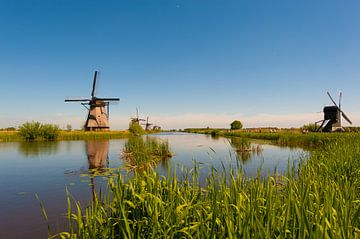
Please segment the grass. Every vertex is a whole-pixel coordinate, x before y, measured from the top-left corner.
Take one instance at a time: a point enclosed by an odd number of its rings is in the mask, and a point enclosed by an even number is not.
[[[125,138],[131,136],[131,134],[127,131],[60,131],[57,140],[85,140],[106,139],[114,139]],[[0,131],[0,142],[7,142],[24,141],[18,133],[18,131]]]
[[[327,145],[328,143],[337,141],[338,139],[347,138],[345,139],[360,138],[360,134],[356,133],[308,133],[304,134],[300,132],[280,132],[276,133],[264,132],[247,132],[241,131],[220,130],[216,130],[216,135],[226,137],[239,137],[253,139],[271,140],[278,145],[283,146],[289,146],[311,148],[321,147]],[[191,129],[186,132],[193,133],[208,134],[212,135],[215,129]]]
[[[75,201],[75,207],[71,207],[71,200],[68,195],[69,206],[68,212],[69,230],[53,236],[65,238],[360,238],[360,138],[353,135],[346,135],[324,145],[312,154],[308,160],[302,162],[297,171],[289,167],[287,175],[250,178],[245,178],[240,167],[221,172],[213,170],[206,179],[205,185],[200,182],[198,166],[189,170],[179,182],[175,168],[172,176],[169,168],[168,177],[162,177],[155,171],[151,170],[138,173],[131,179],[124,181],[119,173],[117,178],[110,178],[107,193],[95,199],[87,208]]]
[[[126,160],[127,166],[133,169],[138,168],[140,169],[150,167],[157,164],[161,160],[165,160],[172,156],[170,151],[169,146],[167,141],[163,142],[155,138],[147,137],[144,141],[143,137],[137,136],[139,137],[130,137],[125,144],[122,157]]]

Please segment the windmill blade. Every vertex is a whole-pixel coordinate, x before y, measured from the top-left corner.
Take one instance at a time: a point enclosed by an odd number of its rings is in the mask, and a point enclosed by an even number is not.
[[[118,98],[96,98],[97,100],[110,101],[120,101],[120,99]]]
[[[338,106],[331,96],[329,92],[327,92],[327,94],[333,103],[333,104],[339,108]]]
[[[66,101],[64,102],[82,102],[91,101],[91,99],[81,98],[75,99],[77,98],[70,99],[72,98],[68,98],[64,100]]]
[[[339,107],[341,110],[341,105],[342,93],[343,92],[339,91]]]
[[[91,96],[94,97],[95,93],[96,82],[97,78],[98,71],[95,71],[93,83],[93,86]]]
[[[343,111],[341,111],[342,115],[346,121],[348,121],[352,126],[352,122],[346,115]]]

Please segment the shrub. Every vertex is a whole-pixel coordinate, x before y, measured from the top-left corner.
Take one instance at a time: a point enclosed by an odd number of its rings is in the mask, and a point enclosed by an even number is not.
[[[32,141],[36,139],[37,137],[41,135],[41,124],[42,123],[33,121],[31,122],[26,122],[22,125],[19,128],[19,134],[21,138],[28,141]]]
[[[59,128],[57,125],[47,124],[42,124],[39,122],[31,121],[33,122],[27,122],[20,126],[19,129],[19,135],[23,140],[30,141],[37,140],[35,139],[41,138],[45,140],[56,140],[59,134]]]
[[[46,140],[52,141],[57,139],[59,135],[59,127],[57,125],[47,124],[43,124],[41,127],[41,136]]]
[[[237,120],[235,120],[230,124],[231,128],[229,129],[234,130],[242,129],[243,125],[242,125],[241,121]]]

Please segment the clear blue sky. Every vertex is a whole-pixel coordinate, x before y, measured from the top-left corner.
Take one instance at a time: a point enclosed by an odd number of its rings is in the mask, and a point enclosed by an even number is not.
[[[112,124],[117,128],[126,128],[126,121],[135,111],[137,105],[143,114],[153,116],[158,122],[168,127],[183,127],[200,126],[201,116],[208,125],[211,117],[216,115],[216,126],[228,125],[227,118],[243,117],[249,126],[272,124],[277,126],[306,123],[306,115],[321,111],[324,105],[330,103],[326,95],[327,89],[335,95],[340,89],[344,93],[343,108],[356,124],[360,124],[360,46],[360,1],[296,1],[282,0],[276,1],[172,0],[82,1],[66,0],[0,0],[0,97],[3,103],[0,119],[0,127],[17,125],[26,120],[54,121],[62,126],[70,122],[77,128],[86,113],[80,104],[63,103],[66,96],[89,96],[94,70],[101,70],[97,96],[120,97],[122,102],[112,106]],[[273,121],[261,122],[261,115],[270,115]],[[289,118],[289,124],[275,120],[285,116]],[[304,115],[305,119],[297,121],[298,114]],[[317,114],[317,118],[321,119],[323,115]]]

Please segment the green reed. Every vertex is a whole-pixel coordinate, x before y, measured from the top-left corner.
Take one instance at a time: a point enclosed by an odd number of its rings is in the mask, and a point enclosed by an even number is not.
[[[53,236],[56,238],[216,238],[360,238],[360,141],[358,137],[348,137],[330,143],[312,154],[308,160],[302,161],[297,170],[290,166],[287,175],[275,175],[266,177],[246,178],[239,167],[221,171],[212,170],[204,183],[200,181],[198,165],[190,170],[179,180],[174,169],[165,177],[152,170],[135,173],[134,177],[125,182],[119,173],[117,178],[110,178],[106,194],[94,200],[87,208],[75,201],[76,208],[71,208],[70,197],[68,210],[69,230]]]
[[[155,165],[161,160],[165,160],[172,156],[170,150],[169,145],[167,141],[161,141],[158,139],[150,137],[146,137],[146,139],[140,136],[134,136],[129,138],[127,142],[125,143],[123,153],[123,157],[126,161],[127,165],[131,168],[145,168],[149,166]]]

